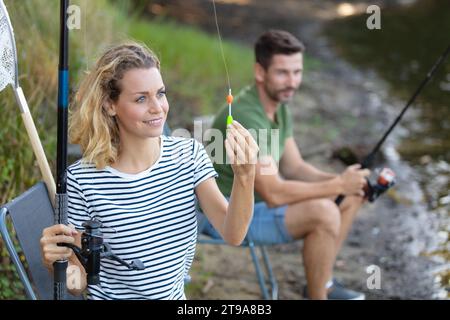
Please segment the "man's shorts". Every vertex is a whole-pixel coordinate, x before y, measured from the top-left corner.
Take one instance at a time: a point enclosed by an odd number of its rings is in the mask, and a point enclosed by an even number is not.
[[[288,205],[284,206],[269,208],[265,202],[257,202],[254,206],[253,218],[249,228],[248,234],[255,243],[259,244],[268,245],[279,244],[292,242],[294,240],[287,230],[285,224],[285,216]],[[221,237],[219,233],[214,228],[203,213],[197,213],[198,225],[200,232],[216,239],[220,239]]]

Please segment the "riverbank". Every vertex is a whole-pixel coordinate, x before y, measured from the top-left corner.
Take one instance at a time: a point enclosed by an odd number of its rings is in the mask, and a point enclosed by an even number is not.
[[[337,55],[329,40],[322,33],[323,27],[330,17],[326,17],[327,6],[332,6],[333,2],[322,1],[320,5],[286,0],[280,1],[276,7],[270,6],[270,1],[218,1],[219,22],[224,37],[249,45],[263,30],[273,27],[289,30],[305,42],[308,54],[320,63],[312,70],[305,70],[304,82],[292,106],[296,139],[305,157],[319,167],[338,172],[344,168],[344,164],[333,157],[334,151],[347,145],[361,155],[367,153],[405,102],[389,96],[387,85],[372,72],[363,72],[354,67]],[[427,211],[416,174],[399,156],[396,150],[400,136],[408,134],[405,128],[399,126],[386,143],[378,164],[393,168],[398,176],[397,187],[374,203],[366,205],[358,217],[346,243],[336,262],[335,275],[351,288],[365,292],[368,299],[425,299],[444,298],[446,294],[437,281],[437,271],[446,269],[446,261],[427,257],[426,253],[434,250],[438,243],[439,218],[433,213]],[[260,294],[248,249],[200,245],[191,273],[192,281],[188,288],[188,298],[199,299],[260,299]],[[301,256],[302,242],[269,248],[269,253],[278,282],[281,299],[300,299],[305,281]],[[178,20],[197,25],[213,34],[215,30],[208,6],[203,1],[164,1],[164,5],[157,2],[152,5]],[[381,289],[368,290],[366,267],[377,264],[381,271]],[[414,120],[414,112],[410,112],[406,117]],[[378,1],[382,5],[390,1]]]

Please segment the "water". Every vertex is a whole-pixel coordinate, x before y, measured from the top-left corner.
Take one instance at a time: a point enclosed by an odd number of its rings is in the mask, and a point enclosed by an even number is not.
[[[367,70],[374,70],[390,84],[390,94],[396,98],[408,101],[437,59],[450,44],[450,0],[418,0],[412,6],[390,7],[381,10],[381,30],[369,30],[365,28],[366,14],[338,20],[329,25],[327,32],[341,54],[354,64]],[[422,188],[428,210],[438,214],[441,220],[441,231],[439,235],[442,241],[440,248],[433,253],[450,263],[449,219],[450,203],[450,58],[448,58],[421,93],[401,124],[408,129],[406,134],[402,134],[401,142],[397,149],[401,157],[407,161],[417,173],[417,178]],[[445,286],[450,286],[450,271],[442,273],[442,281]]]

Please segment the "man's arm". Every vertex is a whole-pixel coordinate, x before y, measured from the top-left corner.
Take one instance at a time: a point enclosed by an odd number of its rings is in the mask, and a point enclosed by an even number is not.
[[[291,137],[286,139],[285,148],[282,157],[280,161],[280,172],[283,177],[290,180],[298,180],[308,182],[317,182],[321,181],[330,180],[337,177],[337,174],[328,173],[320,170],[316,168],[312,165],[306,162],[302,157],[299,149],[293,137]]]
[[[292,180],[286,180],[278,174],[278,169],[274,160],[271,156],[265,156],[258,162],[256,166],[255,189],[269,206],[272,207],[289,204],[310,199],[336,196],[344,192],[343,183],[340,176],[325,181],[315,182],[307,182]]]
[[[290,204],[310,199],[335,197],[340,194],[349,195],[357,195],[364,196],[363,188],[366,182],[364,177],[369,175],[370,171],[366,169],[361,170],[359,165],[350,166],[340,175],[328,180],[315,182],[307,182],[283,179],[278,173],[278,169],[274,160],[271,156],[264,156],[258,162],[256,166],[255,189],[269,206],[273,207]]]

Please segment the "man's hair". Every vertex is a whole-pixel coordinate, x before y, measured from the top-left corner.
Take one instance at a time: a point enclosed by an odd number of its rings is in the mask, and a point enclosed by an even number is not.
[[[280,30],[268,30],[259,37],[255,44],[254,48],[255,54],[255,58],[256,62],[260,64],[266,71],[270,64],[272,57],[276,54],[282,54],[289,55],[304,52],[305,48],[301,41],[297,39],[294,35],[286,31]]]

